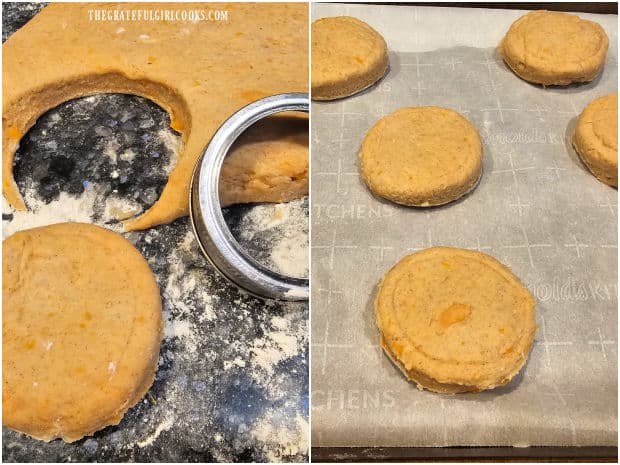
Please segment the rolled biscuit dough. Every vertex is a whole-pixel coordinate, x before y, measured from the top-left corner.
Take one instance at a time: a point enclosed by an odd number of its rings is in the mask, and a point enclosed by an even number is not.
[[[161,300],[157,283],[146,261],[131,243],[118,234],[97,226],[78,223],[63,223],[18,232],[3,241],[2,254],[3,260],[2,319],[3,341],[2,356],[3,394],[2,399],[3,425],[45,441],[57,438],[72,442],[109,425],[118,424],[127,410],[140,400],[152,384],[157,366],[162,332]]]
[[[601,181],[613,187],[618,187],[618,94],[614,93],[595,99],[585,108],[579,117],[572,140],[574,148],[593,175]]]
[[[386,43],[382,36],[366,23],[353,17],[342,16],[318,19],[312,23],[312,63],[311,84],[313,100],[332,100],[354,94],[372,85],[384,75],[388,66],[388,56]]]
[[[521,17],[511,25],[499,48],[504,60],[515,73],[524,80],[545,85],[567,85],[574,82],[590,82],[600,73],[603,66],[608,46],[608,38],[603,28],[595,22],[584,20],[573,14],[540,10],[531,12]]]
[[[384,277],[379,286],[375,302],[375,310],[383,348],[409,379],[416,382],[419,387],[442,393],[476,392],[505,384],[518,373],[525,363],[536,333],[535,300],[509,269],[488,255],[470,250],[442,247],[434,247],[404,257]]]
[[[422,207],[440,205],[453,201],[469,192],[477,185],[482,173],[482,144],[476,128],[465,118],[453,110],[436,107],[408,107],[402,108],[379,120],[366,134],[359,153],[362,176],[372,192],[391,201],[405,205]]]
[[[44,112],[69,99],[91,94],[116,92],[141,95],[154,101],[170,113],[172,128],[182,133],[183,144],[177,163],[158,201],[144,214],[125,223],[126,230],[142,229],[171,221],[188,213],[189,186],[194,164],[213,134],[225,119],[245,105],[259,98],[278,93],[308,91],[308,20],[306,4],[198,3],[157,3],[157,10],[180,11],[228,11],[228,21],[134,20],[91,21],[93,3],[51,3],[3,44],[3,193],[10,204],[19,210],[26,208],[12,175],[14,153],[21,138]],[[289,138],[288,142],[274,141],[265,137],[255,160],[250,146],[241,154],[231,154],[225,163],[228,167],[224,183],[233,189],[223,200],[230,202],[267,201],[284,201],[307,195],[307,148],[300,148],[298,139]],[[100,3],[96,9],[111,11],[145,11],[145,4],[129,3]],[[300,164],[299,155],[304,150],[306,162]],[[294,161],[287,163],[292,152]]]

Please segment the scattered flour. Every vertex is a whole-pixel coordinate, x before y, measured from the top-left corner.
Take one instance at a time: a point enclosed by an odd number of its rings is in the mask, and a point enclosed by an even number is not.
[[[211,295],[206,292],[204,292],[202,297],[204,302],[205,306],[203,309],[202,319],[209,321],[215,320],[216,316],[216,315],[213,309],[210,304],[211,300]]]
[[[290,327],[290,323],[287,319],[277,316],[276,316],[271,319],[271,323],[273,327],[281,331],[288,330]]]
[[[258,420],[253,426],[251,430],[252,435],[259,441],[265,444],[264,451],[269,462],[281,462],[287,456],[292,456],[300,454],[307,454],[309,441],[309,425],[307,420],[298,413],[293,420],[295,428],[290,426],[291,419],[283,419],[279,417],[279,414],[273,411],[267,411],[264,417]]]
[[[200,275],[200,271],[188,269],[187,262],[193,255],[200,252],[193,248],[195,239],[191,228],[185,235],[178,246],[167,256],[168,268],[168,276],[165,288],[163,292],[169,306],[176,312],[174,318],[168,309],[164,309],[164,329],[165,337],[178,337],[188,352],[195,354],[198,343],[197,335],[189,319],[199,313],[198,322],[211,321],[217,317],[212,307],[212,296],[203,289],[204,285],[200,281],[205,279]]]
[[[200,268],[192,268],[187,266],[188,261],[196,254],[200,254],[192,229],[188,231],[178,246],[167,258],[169,273],[164,292],[167,301],[174,311],[174,319],[168,310],[164,312],[166,337],[178,336],[188,352],[195,352],[198,342],[189,319],[197,314],[199,322],[212,321],[217,318],[212,295],[204,289],[204,270]],[[268,320],[269,324],[262,337],[249,341],[247,351],[250,355],[250,364],[257,369],[252,371],[252,376],[261,384],[273,373],[277,364],[284,360],[298,355],[300,351],[299,346],[303,338],[299,332],[293,331],[290,320],[281,316],[273,316]],[[245,367],[247,362],[238,358],[223,361],[225,371],[234,367]],[[232,303],[243,309],[248,305],[239,299]],[[269,307],[266,302],[264,311],[269,313]],[[231,345],[239,344],[239,341],[230,341]]]
[[[308,273],[308,234],[301,231],[294,231],[289,236],[283,238],[275,244],[271,254],[271,258],[279,271],[286,275],[296,277],[307,277]]]
[[[152,444],[159,436],[163,431],[167,431],[173,426],[175,419],[172,415],[167,415],[163,420],[157,427],[153,433],[143,440],[136,443],[140,448],[142,448]]]
[[[251,239],[258,232],[264,231],[278,226],[286,222],[292,213],[299,213],[294,210],[301,210],[300,205],[300,201],[293,201],[287,204],[270,204],[256,205],[244,219],[248,223],[242,232],[242,236],[247,239]]]
[[[170,173],[176,164],[178,159],[178,155],[182,147],[182,142],[181,138],[169,129],[165,128],[158,131],[157,136],[158,138],[171,153],[170,159],[168,165],[165,169],[166,173]]]
[[[269,265],[276,271],[287,276],[308,277],[308,257],[309,253],[308,230],[308,215],[304,207],[305,199],[299,199],[286,203],[257,205],[247,214],[243,218],[241,222],[241,235],[242,239],[249,241],[257,237],[263,237],[269,232],[274,233],[269,236],[267,247],[270,251],[269,258]]]
[[[286,320],[280,317],[273,317],[271,321],[271,326],[275,330],[268,332],[261,338],[255,339],[249,351],[252,355],[251,362],[269,375],[273,374],[275,366],[281,361],[295,356],[299,354],[298,342],[298,337],[291,333]],[[262,375],[257,372],[253,372],[254,378],[260,381]]]
[[[103,153],[108,157],[109,157],[113,164],[117,164],[118,159],[118,155],[117,151],[120,147],[120,145],[117,141],[112,139],[107,142],[105,147],[104,148]]]
[[[291,300],[307,298],[308,296],[307,292],[302,290],[292,289],[285,293],[285,296],[291,299]]]
[[[224,369],[227,370],[234,366],[239,367],[245,367],[246,365],[245,361],[243,360],[239,357],[237,357],[231,361],[227,360],[228,361],[224,361]]]
[[[143,209],[138,203],[118,197],[110,196],[106,200],[104,215],[106,219],[115,218],[121,220],[125,220],[142,213]]]
[[[123,161],[131,162],[135,157],[136,155],[134,151],[130,149],[127,150],[121,154],[119,158]]]
[[[10,213],[14,216],[10,222],[3,222],[3,239],[21,230],[65,222],[72,222],[93,223],[92,217],[94,208],[99,196],[96,188],[91,185],[85,189],[83,194],[77,198],[62,192],[58,199],[47,204],[41,200],[37,200],[30,191],[26,191],[24,196],[28,209],[24,211],[16,210],[9,206],[3,197],[3,213]],[[121,224],[106,225],[110,229],[120,232]],[[103,218],[104,222],[113,218]]]
[[[165,326],[165,337],[174,337],[187,338],[191,337],[193,333],[191,324],[188,320],[171,319],[167,319]]]
[[[276,346],[262,340],[258,340],[259,346],[250,348],[250,352],[253,356],[252,360],[253,364],[260,367],[270,375],[273,374],[275,364],[286,358],[283,352]]]
[[[177,246],[166,256],[168,275],[163,292],[167,305],[164,317],[166,321],[165,338],[175,337],[175,351],[167,356],[179,362],[197,357],[221,361],[222,372],[217,371],[212,374],[222,379],[225,375],[236,377],[236,370],[247,374],[265,393],[270,402],[282,402],[285,410],[268,408],[239,431],[253,438],[267,460],[277,462],[292,456],[306,455],[308,450],[308,423],[299,407],[299,399],[290,398],[290,393],[277,381],[282,375],[280,370],[276,370],[278,364],[292,357],[299,356],[307,342],[307,323],[298,313],[301,305],[291,303],[291,311],[270,316],[274,304],[266,301],[259,311],[265,316],[254,321],[251,315],[257,311],[255,300],[239,297],[220,310],[217,296],[220,286],[229,286],[224,280],[213,280],[203,266],[196,266],[196,258],[200,252],[192,231],[188,230]],[[255,330],[250,328],[239,337],[228,338],[226,332],[218,333],[218,319],[222,318],[228,321],[234,317],[242,326],[247,322],[261,327],[261,337],[255,337]],[[177,410],[192,399],[186,395],[191,386],[175,383],[166,388],[165,399]],[[216,325],[207,332],[222,346],[214,351],[204,348],[204,324]],[[211,452],[215,458],[227,461],[227,457],[216,447]],[[215,432],[213,438],[215,443],[226,444],[221,433]],[[185,421],[181,417],[174,421]]]

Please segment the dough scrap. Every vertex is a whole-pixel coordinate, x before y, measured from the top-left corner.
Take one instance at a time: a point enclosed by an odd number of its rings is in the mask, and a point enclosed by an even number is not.
[[[573,146],[584,163],[595,177],[604,183],[617,188],[618,184],[618,93],[613,93],[594,100],[585,108],[579,117],[572,140]]]
[[[3,425],[46,442],[59,437],[70,443],[110,425],[118,424],[127,410],[143,397],[153,382],[163,335],[161,300],[156,280],[146,261],[137,249],[121,235],[97,226],[79,223],[62,223],[18,232],[4,240],[2,249],[3,265],[2,317],[3,333]]]
[[[96,93],[129,93],[149,98],[170,113],[172,128],[182,133],[182,148],[177,163],[158,201],[142,215],[125,223],[125,230],[137,230],[168,222],[188,214],[189,185],[194,165],[213,134],[228,116],[254,100],[277,93],[308,91],[308,13],[306,4],[256,4],[248,3],[202,4],[165,3],[157,4],[158,9],[173,11],[228,10],[228,21],[89,21],[90,3],[51,3],[7,40],[3,47],[3,194],[13,207],[24,211],[26,207],[13,178],[13,157],[21,138],[34,124],[41,114],[67,100]],[[290,163],[286,163],[288,154],[301,152],[298,139],[288,143],[264,140],[257,161],[249,162],[253,152],[249,147],[244,155],[231,154],[225,163],[230,167],[225,171],[236,191],[227,198],[230,202],[286,201],[307,195],[307,146],[305,164],[299,166],[298,156]],[[108,10],[144,10],[146,5],[138,3],[101,3],[96,8]],[[267,181],[261,177],[266,170],[272,173]]]
[[[220,199],[223,206],[240,203],[254,202],[258,199],[263,202],[282,202],[298,198],[308,193],[308,160],[309,132],[307,114],[296,112],[285,112],[259,121],[245,131],[232,147],[222,168],[220,180]]]
[[[311,83],[313,100],[332,100],[354,94],[370,86],[379,80],[386,73],[388,65],[388,56],[386,43],[382,36],[366,23],[356,18],[345,16],[318,19],[312,23],[312,68]]]
[[[443,247],[433,247],[404,257],[383,278],[379,286],[375,302],[375,312],[384,350],[410,380],[415,381],[419,388],[442,393],[477,392],[503,385],[516,375],[524,365],[532,346],[536,330],[535,315],[535,300],[509,269],[492,257],[476,251]]]
[[[602,69],[608,48],[608,38],[603,28],[597,23],[582,19],[572,14],[540,10],[531,12],[523,16],[512,24],[500,45],[499,50],[504,60],[516,75],[527,81],[545,85],[566,85],[576,82],[589,82],[596,78]]]
[[[476,128],[460,114],[452,110],[438,107],[404,107],[379,120],[366,134],[359,153],[362,175],[371,192],[399,204],[423,207],[446,204],[459,198],[474,189],[482,175],[482,143]]]

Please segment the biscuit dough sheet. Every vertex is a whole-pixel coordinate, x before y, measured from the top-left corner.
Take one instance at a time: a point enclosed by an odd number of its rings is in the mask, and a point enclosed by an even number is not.
[[[600,23],[609,35],[610,46],[602,76],[590,84],[546,89],[523,82],[499,58],[494,50],[511,23],[526,12],[501,10],[314,4],[311,18],[347,14],[366,21],[386,38],[390,54],[390,70],[384,79],[364,93],[336,102],[313,102],[312,223],[312,447],[439,446],[617,445],[617,191],[596,180],[580,162],[569,141],[578,115],[591,100],[617,90],[617,16],[579,14]],[[488,392],[452,396],[420,391],[401,374],[380,348],[373,306],[377,282],[403,256],[431,246],[441,245],[482,250],[509,266],[536,298],[538,331],[527,366],[507,385]],[[483,140],[484,164],[481,182],[471,194],[448,206],[426,209],[401,207],[373,196],[360,178],[358,152],[366,131],[381,117],[403,106],[438,105],[458,110],[478,128]]]

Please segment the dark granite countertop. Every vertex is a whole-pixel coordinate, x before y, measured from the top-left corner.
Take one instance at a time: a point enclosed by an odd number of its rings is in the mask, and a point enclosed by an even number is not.
[[[123,234],[145,255],[159,282],[164,306],[165,332],[155,382],[145,397],[127,413],[121,423],[69,445],[58,439],[47,444],[3,427],[3,460],[7,462],[78,461],[208,462],[213,461],[307,461],[308,407],[308,306],[304,303],[266,302],[243,294],[220,277],[200,255],[187,217],[144,231]],[[169,126],[169,116],[155,104],[137,96],[107,94],[75,99],[47,112],[23,138],[14,163],[15,178],[29,208],[29,213],[15,212],[3,202],[3,225],[5,237],[12,231],[40,224],[59,217],[100,224],[119,231],[119,224],[110,218],[119,210],[142,211],[154,203],[165,185],[179,137]],[[224,212],[235,235],[257,255],[264,254],[284,225],[263,227],[249,233],[247,228],[256,226],[254,205],[227,208]],[[3,41],[40,10],[41,4],[3,3]],[[307,212],[307,200],[296,203],[296,212]]]

